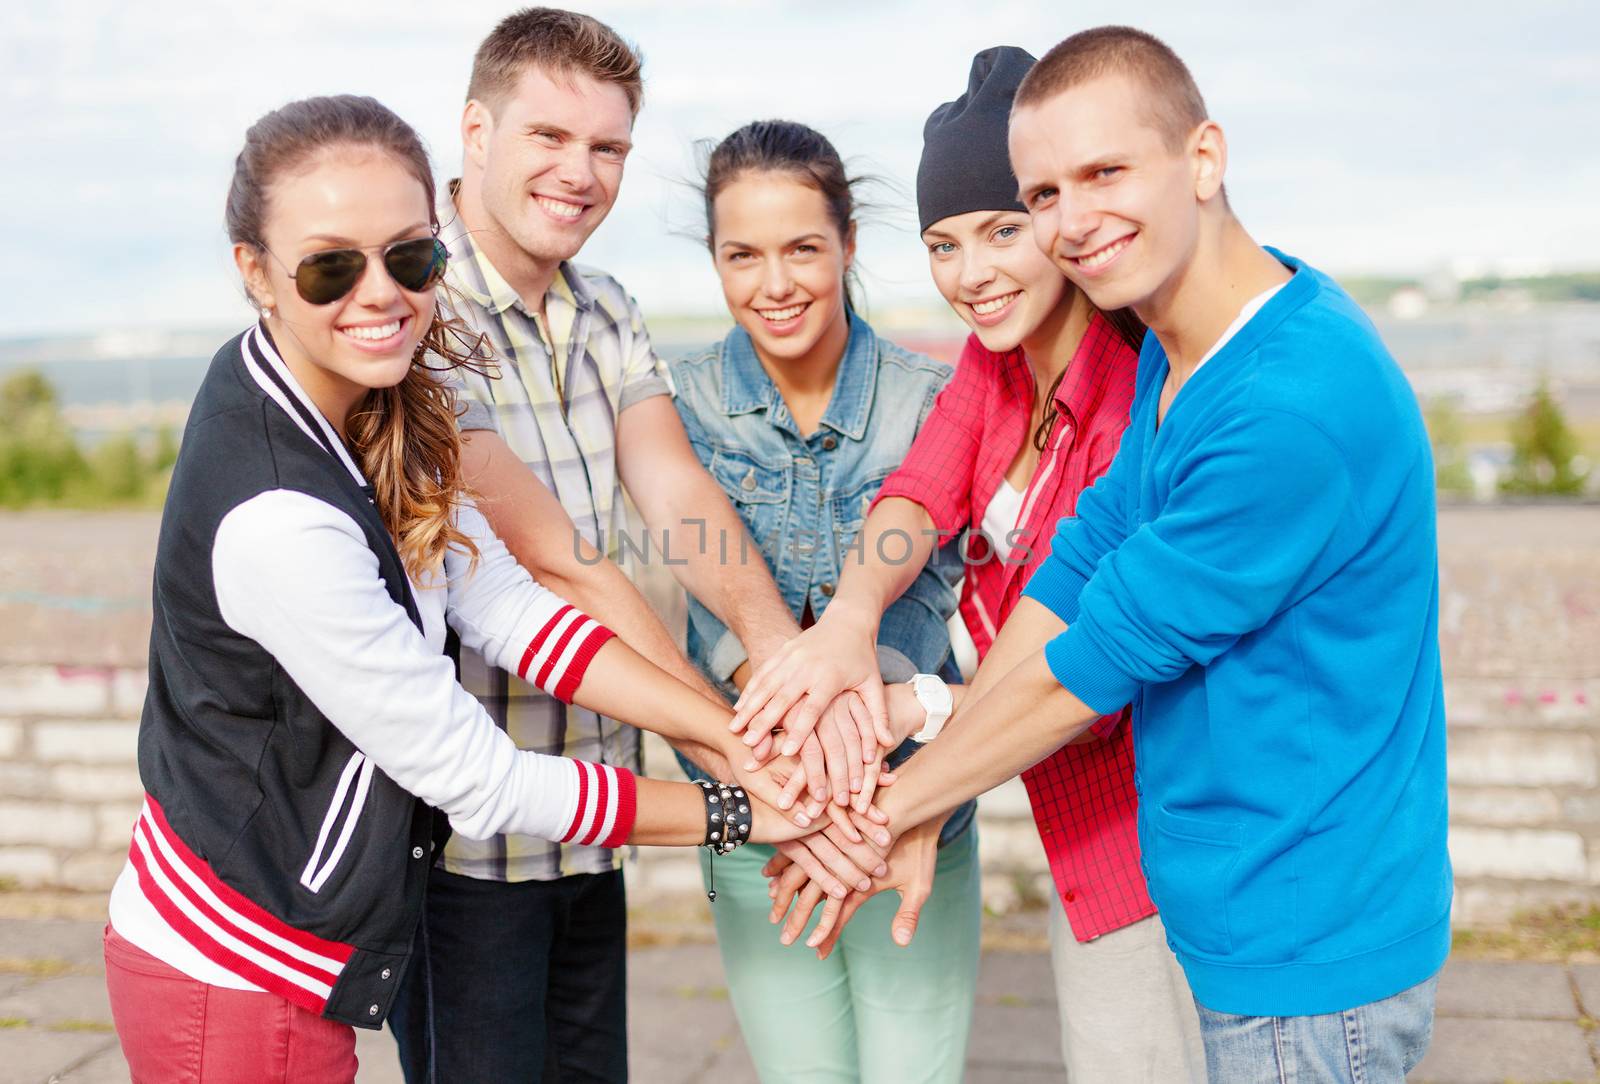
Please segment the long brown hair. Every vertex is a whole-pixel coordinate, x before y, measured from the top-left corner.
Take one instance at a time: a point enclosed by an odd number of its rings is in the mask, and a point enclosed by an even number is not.
[[[1103,311],[1091,305],[1091,311],[1101,316],[1124,343],[1135,352],[1139,353],[1147,328],[1131,308]],[[1036,449],[1042,453],[1047,447],[1057,416],[1051,405],[1058,389],[1067,372],[1067,368],[1063,368],[1053,381],[1044,398],[1043,417],[1033,436],[1033,442]],[[1069,283],[1068,289],[1077,289]]]
[[[455,508],[466,494],[454,389],[438,377],[459,367],[485,373],[493,364],[484,336],[471,332],[450,306],[446,289],[440,286],[433,317],[406,376],[395,386],[369,390],[348,418],[347,434],[365,475],[374,488],[377,507],[410,576],[418,580],[441,562],[447,548],[456,544],[477,559],[478,548],[454,523]],[[224,213],[230,241],[263,250],[272,183],[329,148],[373,148],[392,154],[425,189],[431,224],[437,232],[436,191],[427,154],[417,133],[393,112],[371,97],[343,95],[298,100],[263,116],[248,131],[236,163]]]

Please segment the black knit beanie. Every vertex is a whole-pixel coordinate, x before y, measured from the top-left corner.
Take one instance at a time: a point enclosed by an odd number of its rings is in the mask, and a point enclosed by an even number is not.
[[[1024,210],[1017,198],[1017,184],[1010,165],[1007,136],[1009,114],[1017,88],[1036,60],[1025,50],[1011,46],[996,46],[978,53],[973,60],[965,94],[934,109],[924,126],[924,146],[917,174],[919,233],[943,218],[976,210]]]

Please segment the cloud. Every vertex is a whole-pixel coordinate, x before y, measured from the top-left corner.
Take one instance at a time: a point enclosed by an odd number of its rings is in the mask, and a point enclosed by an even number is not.
[[[698,233],[692,140],[718,137],[752,117],[779,114],[817,125],[859,166],[910,188],[927,111],[961,91],[972,51],[1006,41],[1041,52],[1066,33],[1102,22],[1131,22],[1163,35],[1187,58],[1231,140],[1230,192],[1256,234],[1335,270],[1413,270],[1460,258],[1592,263],[1600,228],[1600,154],[1588,138],[1600,77],[1600,13],[1572,0],[1453,4],[1352,0],[1330,21],[1326,9],[1178,0],[1084,0],[1069,7],[1045,0],[865,4],[841,0],[757,9],[727,0],[583,4],[644,48],[648,88],[620,204],[583,255],[626,281],[649,311],[717,309],[721,297],[702,250],[674,231]],[[458,0],[447,8],[382,0],[193,3],[79,0],[67,6],[14,5],[0,16],[0,105],[9,151],[0,227],[24,255],[0,268],[0,336],[127,324],[208,324],[242,315],[219,219],[233,156],[250,121],[287,100],[316,93],[359,92],[377,95],[420,129],[442,175],[455,171],[460,103],[476,42],[510,7],[502,0]],[[932,301],[923,251],[912,236],[909,200],[892,200],[880,223],[863,230],[861,252],[873,304]]]

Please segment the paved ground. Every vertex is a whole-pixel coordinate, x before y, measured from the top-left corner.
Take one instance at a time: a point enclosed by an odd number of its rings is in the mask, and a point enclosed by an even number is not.
[[[1600,1052],[1591,1011],[1600,1011],[1600,965],[1453,961],[1441,981],[1433,1049],[1412,1080],[1449,1084],[1537,1084],[1599,1080]],[[112,1028],[100,970],[98,921],[60,919],[4,919],[0,921],[0,1083],[120,1084],[129,1078]],[[676,1084],[709,1079],[724,1084],[742,1084],[756,1080],[729,1006],[715,948],[702,942],[635,949],[630,959],[632,1077],[643,1084]],[[1044,951],[985,951],[966,1076],[970,1084],[1037,1084],[1060,1080],[1053,992]],[[400,1078],[388,1033],[360,1033],[361,1084],[398,1084]],[[1026,944],[1029,932],[1012,927],[997,943]]]

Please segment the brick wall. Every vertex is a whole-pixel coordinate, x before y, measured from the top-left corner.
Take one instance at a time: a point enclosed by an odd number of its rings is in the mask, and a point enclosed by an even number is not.
[[[1521,909],[1559,904],[1600,905],[1600,508],[1444,509],[1441,514],[1441,637],[1447,676],[1452,855],[1457,873],[1457,923],[1495,922]],[[99,617],[78,606],[20,608],[5,601],[9,584],[25,583],[30,598],[69,586],[116,603],[130,580],[147,579],[154,520],[42,517],[21,529],[14,518],[0,521],[0,882],[105,891],[121,866],[140,791],[134,760],[147,621],[123,606]],[[980,809],[986,902],[998,911],[1050,891],[1043,856],[1020,784],[1014,782],[984,797]],[[637,896],[699,890],[693,854],[661,849],[641,852],[632,876]],[[652,772],[676,773],[663,744],[651,741],[646,752]],[[66,525],[61,541],[41,546],[39,533]]]
[[[146,681],[142,672],[121,667],[0,666],[0,881],[23,887],[64,887],[97,891],[107,889],[119,871],[143,791],[135,762],[139,712]]]
[[[1494,920],[1521,909],[1556,904],[1600,905],[1600,771],[1596,735],[1600,730],[1600,680],[1547,680],[1532,682],[1462,678],[1450,683],[1447,692],[1452,857],[1458,882],[1457,922],[1467,924]]]

